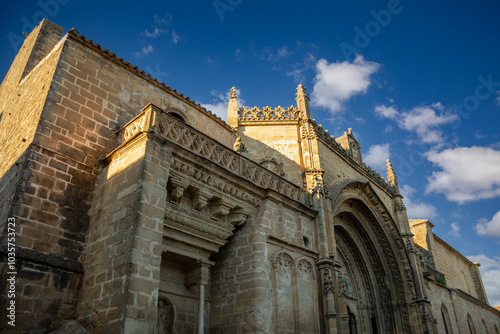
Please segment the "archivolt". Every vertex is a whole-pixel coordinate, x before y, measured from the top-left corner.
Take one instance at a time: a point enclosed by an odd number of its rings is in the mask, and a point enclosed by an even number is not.
[[[392,298],[384,294],[387,289],[379,290],[384,303],[380,307],[400,311],[406,332],[412,332],[409,317],[409,297],[414,297],[414,285],[408,258],[401,235],[392,216],[366,179],[359,180],[345,180],[330,187],[328,194],[331,201],[332,218],[338,218],[334,233],[344,238],[348,235],[356,236],[363,240],[362,244],[368,257],[363,259],[373,262],[379,268],[376,277],[378,284],[385,282],[387,277],[391,290],[396,292]],[[344,230],[340,229],[340,224]]]

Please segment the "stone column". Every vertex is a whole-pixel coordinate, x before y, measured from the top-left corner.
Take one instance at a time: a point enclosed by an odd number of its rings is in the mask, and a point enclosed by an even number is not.
[[[203,284],[199,284],[199,305],[198,324],[198,334],[203,334],[204,330],[204,307],[205,293],[205,289],[204,291],[205,285]]]
[[[197,334],[204,334],[205,298],[205,287],[208,281],[210,274],[210,267],[216,263],[208,260],[200,259],[193,264],[191,268],[186,275],[185,282],[186,286],[190,287],[196,285],[199,287],[199,296],[198,319],[198,327]]]

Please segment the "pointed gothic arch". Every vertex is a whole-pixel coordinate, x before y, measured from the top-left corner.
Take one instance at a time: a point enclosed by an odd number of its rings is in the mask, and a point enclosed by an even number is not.
[[[365,284],[355,283],[359,291],[360,327],[362,331],[375,331],[387,333],[393,333],[396,328],[403,328],[406,333],[412,332],[412,327],[410,323],[410,310],[411,296],[415,296],[415,292],[410,263],[400,232],[392,216],[366,178],[359,180],[345,180],[331,186],[328,193],[331,200],[331,214],[335,240],[330,242],[336,245],[337,250],[347,259],[347,265],[357,278],[353,281],[359,280],[362,276]]]
[[[441,316],[445,333],[448,334],[454,333],[453,332],[453,331],[449,315],[448,310],[444,303],[441,306]]]

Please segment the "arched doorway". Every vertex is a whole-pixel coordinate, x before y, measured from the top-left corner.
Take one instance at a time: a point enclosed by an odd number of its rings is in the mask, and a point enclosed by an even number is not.
[[[410,317],[410,302],[415,296],[415,291],[409,259],[400,233],[391,215],[368,183],[353,181],[339,186],[330,188],[331,210],[331,216],[330,235],[333,235],[332,245],[336,250],[336,260],[340,262],[339,279],[339,287],[346,277],[343,273],[342,267],[346,267],[346,272],[350,273],[354,294],[338,299],[340,311],[348,308],[356,322],[356,331],[363,333],[413,333]],[[349,323],[349,331],[353,330],[353,324]]]

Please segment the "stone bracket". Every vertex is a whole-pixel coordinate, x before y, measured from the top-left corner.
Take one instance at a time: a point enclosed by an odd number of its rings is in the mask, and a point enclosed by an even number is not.
[[[171,182],[172,188],[170,192],[170,201],[174,203],[179,204],[185,190],[188,186],[190,181],[186,178],[175,174],[171,174],[171,175],[169,179],[170,184]]]
[[[239,226],[243,225],[246,221],[249,215],[249,213],[242,209],[236,209],[231,212],[228,216],[228,223],[233,225],[235,226]]]
[[[219,220],[223,217],[228,215],[229,214],[231,209],[234,208],[234,205],[226,202],[222,200],[219,200],[215,202],[210,204],[210,218],[212,219]]]
[[[202,188],[200,188],[195,195],[193,201],[193,207],[196,211],[200,211],[207,206],[208,202],[208,201],[212,196],[211,192],[206,189]]]

